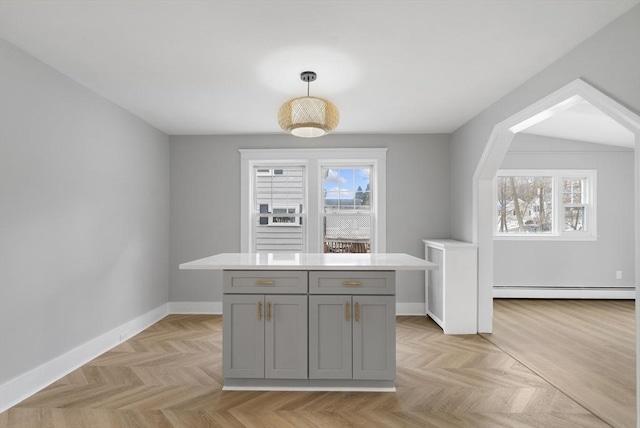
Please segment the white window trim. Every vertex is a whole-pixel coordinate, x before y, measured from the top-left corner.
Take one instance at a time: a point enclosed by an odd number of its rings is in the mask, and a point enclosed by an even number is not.
[[[375,238],[371,248],[372,253],[386,253],[386,148],[340,148],[338,149],[240,149],[241,165],[241,244],[241,252],[251,252],[253,239],[252,233],[251,208],[253,201],[252,186],[252,174],[254,166],[304,166],[305,172],[304,182],[306,190],[313,188],[318,189],[320,196],[322,184],[320,174],[322,166],[347,166],[372,165],[374,169],[372,184],[377,197],[373,198],[372,210],[375,214],[373,228]],[[307,224],[304,240],[304,252],[322,253],[322,218],[319,198],[309,198],[309,192],[305,191],[305,215],[302,220]],[[314,221],[310,221],[312,216],[317,217]]]
[[[541,176],[552,177],[553,197],[553,231],[548,234],[500,233],[493,213],[493,240],[552,241],[594,241],[598,240],[597,229],[597,170],[579,170],[575,169],[567,170],[545,169],[502,169],[497,172],[493,182],[493,207],[497,206],[498,199],[497,190],[497,178],[504,176]],[[564,205],[562,199],[562,191],[561,180],[565,178],[584,178],[588,179],[589,184],[586,192],[589,208],[586,218],[587,226],[587,231],[564,231]]]

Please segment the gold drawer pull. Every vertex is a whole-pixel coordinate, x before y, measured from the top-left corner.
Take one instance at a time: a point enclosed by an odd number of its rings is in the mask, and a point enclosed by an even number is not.
[[[360,306],[359,302],[356,302],[355,305],[355,321],[358,322],[360,321]]]
[[[348,302],[346,302],[345,307],[345,321],[350,321],[350,303]]]
[[[257,302],[257,314],[258,320],[261,320],[262,316],[262,310],[261,305],[262,307],[262,302],[258,301],[260,302]]]
[[[358,286],[362,285],[362,282],[360,281],[344,281],[342,284],[345,286]]]
[[[267,302],[266,316],[266,320],[269,321],[270,321],[271,317],[271,303],[269,302]]]
[[[274,285],[275,283],[275,281],[271,280],[257,280],[256,283],[256,285]]]

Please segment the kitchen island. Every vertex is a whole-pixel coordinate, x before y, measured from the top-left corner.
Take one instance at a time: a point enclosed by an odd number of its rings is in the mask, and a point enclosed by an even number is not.
[[[396,367],[395,318],[396,270],[438,270],[436,264],[406,254],[396,253],[355,254],[281,253],[224,253],[179,265],[181,269],[210,269],[223,271],[223,373],[225,390],[329,390],[394,391]]]

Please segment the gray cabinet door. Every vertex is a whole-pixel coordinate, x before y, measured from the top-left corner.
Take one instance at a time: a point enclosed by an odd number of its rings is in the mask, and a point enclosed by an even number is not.
[[[396,357],[395,348],[395,296],[353,296],[353,379],[395,380]]]
[[[308,375],[307,352],[307,295],[265,295],[265,378],[282,379],[306,379]]]
[[[312,295],[309,299],[309,379],[352,379],[352,316],[351,295],[320,296]]]
[[[225,295],[223,306],[223,374],[225,378],[264,378],[264,295]]]

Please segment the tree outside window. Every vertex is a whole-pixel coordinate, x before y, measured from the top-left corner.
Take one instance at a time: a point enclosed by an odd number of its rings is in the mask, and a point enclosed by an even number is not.
[[[495,237],[550,237],[554,239],[596,239],[596,209],[595,205],[596,171],[592,170],[500,170],[495,180]]]
[[[498,232],[503,233],[550,233],[553,225],[552,206],[552,185],[553,181],[552,177],[526,177],[510,176],[508,177],[498,177]]]

